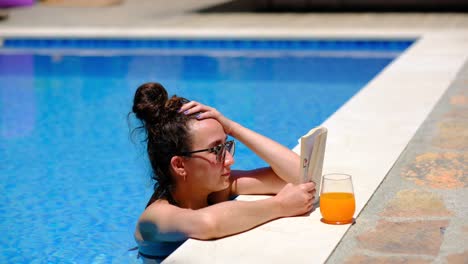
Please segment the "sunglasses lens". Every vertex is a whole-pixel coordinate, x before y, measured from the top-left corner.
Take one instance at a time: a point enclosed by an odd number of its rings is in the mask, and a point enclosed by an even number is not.
[[[235,152],[235,141],[231,141],[229,145],[228,146],[228,150],[231,155],[234,156]]]
[[[216,157],[218,162],[223,162],[225,161],[226,151],[228,151],[232,156],[234,155],[235,147],[234,141],[227,141],[216,153]]]
[[[226,141],[224,148],[223,147],[222,161],[226,160],[225,159],[226,151],[227,151],[232,155],[230,156],[234,156],[235,146],[234,141],[228,141],[227,143]]]
[[[219,160],[217,161],[221,162],[224,162],[225,158],[225,155],[226,151],[225,147],[223,147],[218,156],[219,156]]]

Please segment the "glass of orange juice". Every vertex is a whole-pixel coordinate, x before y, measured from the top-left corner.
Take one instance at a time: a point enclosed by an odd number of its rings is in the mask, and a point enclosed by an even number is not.
[[[320,210],[322,217],[321,221],[325,223],[339,225],[353,223],[354,221],[353,216],[355,212],[355,200],[352,182],[352,178],[350,175],[337,173],[327,174],[323,176],[320,194]]]

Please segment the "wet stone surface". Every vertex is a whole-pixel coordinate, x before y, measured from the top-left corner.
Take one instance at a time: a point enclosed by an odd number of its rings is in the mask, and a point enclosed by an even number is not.
[[[403,177],[419,185],[439,189],[448,189],[461,188],[465,187],[468,181],[468,167],[466,160],[468,152],[464,153],[447,152],[439,153],[430,152],[419,155],[415,159],[415,161],[405,168],[402,173]]]
[[[440,195],[431,192],[414,189],[415,190],[402,190],[397,193],[395,198],[388,203],[381,215],[389,217],[413,217],[436,216],[449,216],[454,214],[447,209]]]
[[[449,121],[445,121],[438,124],[439,134],[433,138],[433,145],[440,148],[459,150],[468,150],[468,134],[464,132],[468,130],[468,120],[451,120]]]
[[[468,213],[468,61],[421,126],[373,196],[357,218],[356,224],[352,226],[327,261],[327,263],[458,263],[468,264],[468,226],[465,221]]]
[[[399,253],[419,255],[424,255],[437,256],[441,246],[445,230],[449,224],[448,220],[423,221],[409,222],[390,222],[383,220],[378,222],[375,230],[368,232],[357,237],[360,245],[363,248],[379,252],[388,253]]]
[[[463,94],[458,94],[460,95],[455,95],[450,98],[450,104],[456,106],[468,106],[468,96],[467,96]]]

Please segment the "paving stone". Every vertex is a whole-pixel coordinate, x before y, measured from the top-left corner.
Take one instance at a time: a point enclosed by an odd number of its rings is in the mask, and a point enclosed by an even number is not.
[[[395,198],[390,201],[386,206],[384,210],[381,214],[382,216],[399,217],[415,217],[438,216],[451,216],[453,213],[446,209],[443,199],[437,194],[425,191],[415,190],[402,190],[397,193]]]
[[[452,120],[439,123],[438,127],[440,132],[434,137],[432,141],[434,145],[440,148],[460,150],[468,150],[468,122],[465,120]]]
[[[451,97],[450,99],[450,103],[451,105],[460,106],[468,106],[468,96],[460,94],[461,95],[456,95]]]
[[[465,251],[465,252],[457,254],[452,254],[447,257],[447,263],[454,264],[464,264],[468,263],[468,251]]]
[[[446,118],[461,119],[468,119],[468,110],[466,109],[460,109],[456,108],[458,109],[453,109],[448,112],[444,117]]]
[[[451,152],[439,153],[427,152],[416,157],[414,162],[403,168],[401,175],[402,177],[412,181],[419,185],[439,189],[449,189],[462,188],[467,186],[468,178],[468,165],[466,161],[468,156],[468,152],[459,153]]]
[[[358,242],[362,248],[379,252],[388,253],[398,253],[416,255],[420,254],[434,256],[438,255],[445,231],[449,223],[448,220],[419,221],[409,222],[391,222],[384,220],[379,220],[375,230],[362,234],[357,237]]]
[[[345,263],[348,264],[422,264],[431,263],[431,261],[427,259],[414,257],[391,256],[376,256],[358,255],[354,255],[346,260]]]

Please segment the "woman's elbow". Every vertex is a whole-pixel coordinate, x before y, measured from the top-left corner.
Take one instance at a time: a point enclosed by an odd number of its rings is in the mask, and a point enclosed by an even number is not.
[[[221,237],[223,236],[221,233],[220,226],[216,218],[216,217],[206,214],[205,214],[198,219],[198,223],[190,236],[190,237],[201,240],[209,240]]]

